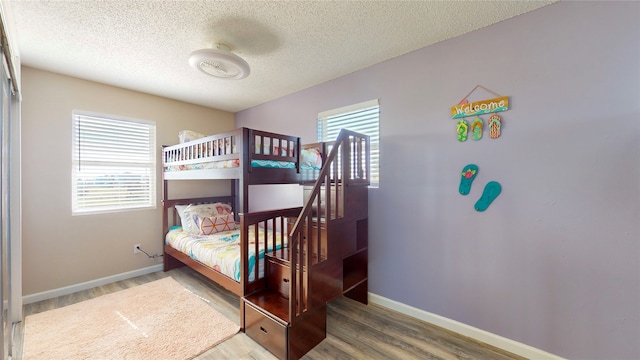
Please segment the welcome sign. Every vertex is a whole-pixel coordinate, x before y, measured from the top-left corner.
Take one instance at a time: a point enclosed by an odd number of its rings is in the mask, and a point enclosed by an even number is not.
[[[456,105],[451,108],[451,113],[453,119],[471,116],[505,111],[509,109],[509,100],[507,96],[486,100],[471,102],[467,102]]]

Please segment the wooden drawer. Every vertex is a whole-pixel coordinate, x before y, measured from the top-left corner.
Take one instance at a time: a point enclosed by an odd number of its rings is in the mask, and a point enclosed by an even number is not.
[[[278,292],[284,297],[288,299],[289,298],[290,280],[291,273],[289,267],[278,263],[269,259],[268,268],[268,287],[273,290]]]
[[[257,310],[245,302],[245,334],[271,352],[280,359],[287,359],[287,344],[288,340],[287,333],[287,327],[263,313]]]

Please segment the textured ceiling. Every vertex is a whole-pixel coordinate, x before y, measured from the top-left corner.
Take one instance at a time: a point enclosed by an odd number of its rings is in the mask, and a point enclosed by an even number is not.
[[[128,0],[106,1],[27,1],[13,0],[9,2],[22,64],[41,69],[214,108],[235,112],[278,98],[444,40],[469,32],[546,5],[555,1],[138,1]],[[188,66],[188,56],[193,51],[205,47],[212,42],[228,43],[234,52],[250,63],[251,73],[248,78],[240,80],[221,80],[203,74]]]

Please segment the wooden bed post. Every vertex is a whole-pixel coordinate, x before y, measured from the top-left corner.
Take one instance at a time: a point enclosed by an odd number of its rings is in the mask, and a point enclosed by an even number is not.
[[[231,194],[233,197],[234,201],[235,217],[236,221],[239,221],[239,214],[249,212],[248,205],[248,183],[242,179],[231,179]]]
[[[238,179],[231,179],[230,182],[231,192],[231,196],[233,200],[234,217],[236,222],[240,222],[239,214],[241,213],[239,205],[238,190]]]
[[[243,143],[241,144],[242,152],[241,163],[242,175],[238,181],[238,189],[240,212],[245,213],[249,212],[248,205],[248,183],[246,179],[248,179],[251,168],[249,153],[255,151],[255,139],[252,131],[247,128],[242,128],[243,135],[242,138]]]

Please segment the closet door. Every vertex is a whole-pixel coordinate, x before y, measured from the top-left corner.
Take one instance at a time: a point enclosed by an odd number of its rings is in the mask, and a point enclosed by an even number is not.
[[[3,67],[0,75],[1,101],[1,113],[2,123],[0,141],[0,146],[2,150],[2,163],[0,168],[1,188],[0,219],[1,236],[0,257],[0,277],[1,281],[0,292],[0,298],[2,301],[2,326],[0,330],[0,335],[2,339],[2,347],[1,360],[7,359],[12,345],[12,322],[9,315],[10,293],[10,286],[9,255],[10,251],[9,234],[9,210],[8,206],[9,198],[9,140],[9,134],[10,98],[10,87],[5,65]]]

